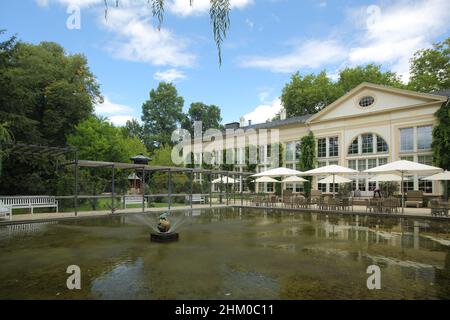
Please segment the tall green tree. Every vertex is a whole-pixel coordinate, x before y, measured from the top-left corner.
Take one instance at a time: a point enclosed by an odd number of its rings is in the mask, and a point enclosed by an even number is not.
[[[130,162],[130,157],[141,153],[146,154],[146,149],[143,143],[136,137],[124,136],[121,128],[113,126],[107,119],[93,116],[78,125],[74,133],[68,136],[67,140],[69,145],[79,149],[79,158],[87,160],[107,161],[114,162]]]
[[[66,54],[63,48],[56,43],[46,42],[36,45],[19,42],[15,43],[10,39],[0,45],[0,59],[2,66],[0,74],[0,121],[10,123],[10,129],[17,141],[47,145],[65,145],[67,135],[73,132],[75,126],[92,114],[94,104],[101,100],[98,83],[90,71],[85,57],[78,54],[70,55]]]
[[[410,73],[411,75],[408,87],[413,90],[428,93],[437,90],[450,88],[450,38],[447,39],[439,43],[434,44],[432,48],[418,51],[411,60]]]
[[[35,45],[22,42],[13,37],[0,42],[0,123],[8,123],[8,130],[17,143],[59,146],[66,146],[66,136],[73,133],[77,124],[86,119],[92,114],[94,103],[101,101],[99,86],[94,76],[89,69],[86,58],[82,55],[76,54],[67,54],[63,48],[56,43],[45,42]],[[50,194],[55,184],[55,159],[49,156],[34,158],[25,155],[15,154],[3,160],[3,174],[0,185],[0,194],[8,195],[21,194]]]
[[[142,118],[144,129],[144,139],[147,149],[151,151],[162,145],[172,145],[171,137],[174,130],[176,130],[181,124],[184,118],[183,110],[184,100],[181,96],[179,96],[176,88],[173,84],[161,82],[156,90],[152,89],[150,92],[150,99],[145,102],[142,107]]]
[[[341,91],[339,89],[331,80],[327,75],[325,71],[323,71],[316,75],[310,74],[303,76],[298,72],[293,75],[290,82],[283,88],[281,99],[288,117],[299,116],[316,113],[335,100],[341,95]]]
[[[450,152],[449,154],[450,146],[450,100],[441,106],[441,108],[437,111],[435,115],[438,121],[438,125],[434,127],[433,132],[433,138],[432,147],[434,155],[434,159],[435,165],[446,170],[450,170]],[[447,189],[445,192],[445,196],[447,200],[450,192],[450,184],[446,183]]]
[[[201,102],[195,102],[197,103],[192,103],[190,107],[182,124],[182,128],[188,130],[193,136],[194,130],[194,121],[202,121],[202,133],[209,129],[219,129],[222,127],[221,124],[222,119],[221,115],[221,111],[219,107],[215,105],[207,105]]]
[[[306,136],[302,137],[301,141],[300,150],[301,154],[299,162],[299,167],[300,171],[307,171],[315,168],[316,150],[316,142],[314,134],[311,132]],[[312,180],[311,176],[306,178],[310,182],[304,184],[304,191],[306,197],[310,197],[312,185],[311,186]]]
[[[339,78],[336,84],[339,88],[342,93],[343,94],[351,90],[363,82],[368,82],[376,84],[385,85],[400,88],[404,87],[400,77],[396,73],[389,71],[382,71],[380,65],[368,64],[364,66],[359,66],[352,68],[345,68],[339,72]]]
[[[134,137],[138,138],[142,141],[145,141],[143,140],[144,136],[143,128],[141,125],[136,119],[131,119],[133,120],[128,120],[123,128],[125,134],[130,137]]]

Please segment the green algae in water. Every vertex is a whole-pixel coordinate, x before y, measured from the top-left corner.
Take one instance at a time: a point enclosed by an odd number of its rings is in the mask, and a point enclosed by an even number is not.
[[[154,216],[122,216],[0,227],[0,299],[450,299],[450,223],[443,221],[363,216],[349,216],[283,212],[248,209],[212,209],[190,217],[188,212],[173,215],[185,216],[178,230],[181,238],[178,243],[156,244],[149,241],[150,228],[142,220],[154,221]],[[366,268],[374,263],[382,269],[381,290],[369,291],[366,286]],[[82,273],[82,289],[71,291],[66,288],[66,270],[69,265],[79,265]]]

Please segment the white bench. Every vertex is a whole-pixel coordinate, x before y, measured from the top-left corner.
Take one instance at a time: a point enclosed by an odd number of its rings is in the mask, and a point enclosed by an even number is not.
[[[31,214],[33,214],[33,208],[56,208],[56,212],[58,212],[58,202],[55,197],[47,196],[9,196],[7,197],[0,197],[0,201],[6,206],[12,209],[30,209]]]
[[[196,203],[205,204],[206,202],[205,197],[200,194],[193,194],[192,197],[192,203]]]
[[[142,195],[125,195],[123,198],[123,208],[126,209],[128,204],[137,204],[142,205]],[[147,200],[145,197],[144,202],[144,207],[147,207]]]
[[[5,217],[9,216],[9,219],[12,220],[12,210],[11,206],[8,206],[3,203],[3,201],[0,201],[0,217]]]

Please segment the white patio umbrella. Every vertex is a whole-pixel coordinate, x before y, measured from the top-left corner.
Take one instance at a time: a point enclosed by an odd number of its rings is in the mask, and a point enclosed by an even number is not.
[[[284,183],[298,183],[309,182],[308,180],[300,177],[295,176],[291,176],[281,181]]]
[[[369,178],[369,181],[374,182],[398,182],[402,181],[402,177],[398,175],[394,174],[382,174]],[[405,178],[404,177],[404,181],[407,181],[411,179]]]
[[[307,176],[329,175],[333,176],[333,197],[335,197],[335,192],[334,187],[336,175],[349,174],[355,174],[359,173],[358,171],[345,167],[337,165],[331,165],[327,166],[321,167],[304,172],[302,175]]]
[[[404,199],[404,192],[403,183],[405,174],[412,174],[429,173],[442,171],[442,169],[440,168],[418,163],[405,160],[401,160],[393,162],[384,165],[369,169],[364,171],[366,173],[401,173],[401,181],[402,203],[402,213],[404,213],[404,208],[405,204]]]
[[[336,175],[334,176],[331,175],[319,181],[318,182],[318,183],[325,184],[337,183],[338,184],[344,183],[348,183],[352,182],[352,180],[347,178]]]
[[[303,172],[287,168],[281,167],[279,168],[271,169],[251,176],[254,177],[281,177],[301,175],[303,174]]]
[[[450,179],[450,173],[449,171],[445,171],[425,178],[420,179],[422,180],[429,181],[445,181],[445,190],[444,188],[445,196],[446,200],[448,200],[448,182]]]
[[[255,182],[260,183],[281,183],[281,181],[279,181],[270,177],[263,177],[256,179]]]

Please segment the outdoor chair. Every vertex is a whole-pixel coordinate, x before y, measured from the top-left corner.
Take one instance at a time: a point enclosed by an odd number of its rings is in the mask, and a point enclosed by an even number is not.
[[[292,208],[293,206],[293,197],[289,195],[283,195],[283,205],[288,208]]]
[[[445,203],[441,203],[439,200],[433,199],[431,200],[430,201],[431,211],[431,215],[434,216],[448,216],[448,214],[450,207],[449,205]]]
[[[408,191],[406,196],[407,200],[405,201],[405,205],[406,207],[411,206],[418,208],[422,207],[423,201],[423,191],[419,190],[420,191]]]
[[[347,211],[353,211],[353,199],[349,198],[341,198],[340,201],[340,205],[342,209],[342,210]]]
[[[381,203],[380,199],[374,198],[370,199],[366,199],[366,212],[368,211],[372,213],[379,212],[381,212]]]
[[[400,206],[399,199],[393,198],[386,198],[388,199],[383,199],[381,203],[381,211],[387,213],[398,213],[398,210]]]

